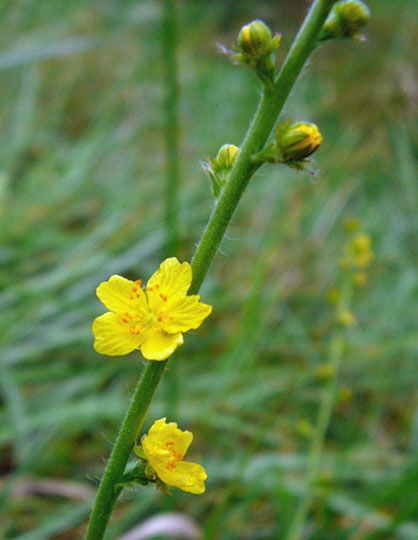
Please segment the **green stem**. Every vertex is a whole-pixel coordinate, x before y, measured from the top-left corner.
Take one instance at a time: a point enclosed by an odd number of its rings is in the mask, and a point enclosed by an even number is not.
[[[177,49],[177,29],[175,0],[164,0],[163,5],[162,38],[164,79],[166,92],[165,103],[165,120],[164,129],[166,169],[165,218],[166,240],[166,250],[167,256],[177,255],[179,244],[179,180],[180,176],[179,167],[179,131],[178,108],[178,82],[176,53]]]
[[[252,156],[260,152],[265,145],[289,94],[293,87],[306,61],[318,43],[318,36],[324,22],[335,0],[315,0],[291,48],[272,88],[265,87],[257,110],[241,147],[241,151],[212,213],[211,217],[198,245],[192,261],[193,273],[192,293],[197,292],[208,270],[238,203],[249,181],[260,165],[252,163]]]
[[[331,377],[323,393],[313,434],[307,460],[306,473],[306,488],[300,500],[294,515],[287,535],[286,540],[300,540],[303,536],[303,531],[305,522],[314,497],[316,484],[320,467],[322,453],[328,428],[332,413],[341,363],[343,356],[345,339],[342,331],[338,328],[332,336],[329,346],[329,358],[328,362],[330,369]],[[337,312],[343,309],[347,309],[351,303],[352,289],[351,277],[346,276],[339,304],[337,308]]]
[[[198,291],[208,270],[238,203],[250,179],[259,166],[252,163],[251,156],[261,150],[265,144],[281,110],[307,59],[317,44],[317,38],[334,0],[315,0],[298,34],[273,87],[264,90],[260,103],[242,145],[240,155],[231,172],[230,178],[224,187],[195,252],[192,262],[193,278],[190,293],[194,294]],[[166,365],[166,361],[148,363],[133,395],[129,409],[122,424],[102,479],[91,516],[86,540],[101,540],[103,536],[113,508],[120,491],[114,487],[120,481],[134,443],[141,428],[150,403]]]
[[[148,362],[137,385],[131,400],[129,408],[123,421],[105,470],[97,495],[86,536],[86,540],[98,540],[102,539],[114,505],[121,490],[115,487],[122,477],[130,454],[141,428],[146,414],[168,361],[156,362]]]

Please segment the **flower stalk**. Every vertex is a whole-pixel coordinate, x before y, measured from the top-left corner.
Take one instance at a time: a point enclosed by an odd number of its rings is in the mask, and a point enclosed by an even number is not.
[[[265,85],[259,105],[241,147],[241,151],[231,171],[230,176],[219,197],[192,259],[193,279],[189,294],[197,294],[206,275],[245,188],[259,166],[252,161],[252,156],[262,150],[292,89],[308,58],[317,45],[319,33],[335,0],[315,0],[301,28],[273,85]],[[122,424],[105,470],[90,519],[86,540],[98,540],[102,539],[113,508],[121,489],[116,487],[121,478],[150,404],[166,366],[167,360],[156,362],[149,362],[146,367],[135,390],[128,411]]]
[[[321,456],[325,442],[326,434],[332,414],[341,364],[343,358],[345,339],[343,330],[340,325],[333,334],[330,340],[328,352],[328,369],[329,379],[323,391],[307,459],[306,472],[306,487],[296,509],[287,535],[285,540],[301,540],[303,536],[304,525],[315,495],[315,490],[321,463]],[[347,274],[344,278],[341,294],[337,307],[337,314],[343,312],[349,312],[353,291],[353,285],[351,276]]]

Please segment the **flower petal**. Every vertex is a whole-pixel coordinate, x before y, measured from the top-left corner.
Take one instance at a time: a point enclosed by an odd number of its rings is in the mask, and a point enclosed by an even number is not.
[[[103,282],[97,287],[96,292],[99,299],[109,310],[120,313],[132,311],[137,312],[147,309],[147,304],[145,292],[141,288],[139,284],[118,275],[112,275],[108,281]]]
[[[183,344],[183,337],[181,333],[168,334],[159,330],[149,329],[151,330],[146,331],[144,340],[140,347],[142,355],[148,360],[165,360],[175,351],[177,347]]]
[[[176,465],[174,469],[167,469],[167,467],[159,469],[155,469],[160,479],[168,485],[181,489],[184,491],[194,494],[202,494],[205,490],[204,482],[207,478],[207,474],[204,468],[199,464],[183,461],[179,461]]]
[[[176,299],[166,303],[168,304],[162,309],[162,313],[167,316],[162,318],[162,322],[161,323],[163,330],[169,333],[181,332],[185,332],[189,330],[198,328],[206,317],[212,312],[212,306],[199,302],[201,296],[195,295]]]
[[[171,257],[162,262],[159,268],[151,277],[147,284],[146,290],[150,308],[154,313],[158,313],[164,304],[171,299],[178,297],[184,297],[190,287],[192,278],[192,272],[190,264],[187,262],[180,263],[175,257]]]
[[[145,451],[147,451],[151,454],[159,448],[166,448],[166,441],[169,440],[173,443],[176,451],[184,456],[186,453],[193,439],[193,435],[192,432],[180,430],[175,422],[166,423],[166,418],[164,418],[154,422],[154,423],[149,430],[147,435],[143,438],[142,443]]]
[[[144,335],[132,334],[128,325],[122,321],[122,318],[111,312],[107,312],[94,320],[92,328],[95,339],[94,348],[98,353],[113,356],[124,355],[129,353],[138,348],[144,339]]]

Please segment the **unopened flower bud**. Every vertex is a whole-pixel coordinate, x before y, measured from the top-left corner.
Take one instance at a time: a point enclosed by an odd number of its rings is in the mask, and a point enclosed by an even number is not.
[[[227,179],[227,177],[235,162],[240,152],[240,148],[232,144],[223,144],[219,150],[215,158],[207,158],[207,161],[203,163],[203,167],[210,177],[212,181],[212,185],[215,197],[219,196],[221,190]]]
[[[322,40],[346,38],[355,38],[359,36],[362,29],[369,21],[370,17],[370,10],[364,3],[359,0],[346,0],[335,3],[321,31],[319,39]]]
[[[237,52],[228,51],[235,63],[247,65],[256,72],[259,77],[267,84],[271,84],[274,78],[275,68],[275,60],[272,54],[279,46],[281,37],[279,34],[273,35],[269,27],[262,20],[255,20],[250,23],[242,27],[238,35],[237,44],[233,50]]]
[[[240,151],[240,148],[232,144],[223,144],[220,148],[215,159],[216,159],[219,169],[225,169],[229,171],[232,167]]]
[[[271,44],[273,37],[270,29],[262,20],[255,20],[250,23],[242,27],[239,33],[237,42],[240,50],[247,55],[252,56],[260,57],[270,53],[271,52]]]
[[[276,131],[277,145],[277,149],[284,161],[302,161],[318,149],[323,139],[316,124],[300,122],[286,127],[279,125]]]

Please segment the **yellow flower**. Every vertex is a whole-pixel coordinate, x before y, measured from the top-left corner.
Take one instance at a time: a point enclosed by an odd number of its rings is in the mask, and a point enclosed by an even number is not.
[[[191,265],[187,262],[180,263],[176,258],[167,258],[150,278],[145,288],[141,288],[141,280],[134,282],[117,275],[112,276],[109,280],[101,283],[96,290],[98,298],[110,311],[96,318],[92,327],[95,338],[94,347],[97,352],[108,355],[123,355],[139,348],[145,359],[152,360],[166,360],[183,341],[183,333],[199,327],[203,321],[212,312],[212,307],[199,301],[201,296],[196,295],[186,296],[191,283],[192,275]]]
[[[371,237],[364,233],[359,233],[354,236],[352,240],[345,245],[345,259],[347,263],[361,269],[367,268],[375,256],[371,247]]]
[[[347,309],[342,309],[342,310],[338,312],[337,317],[338,321],[342,326],[351,327],[355,325],[356,323],[356,319],[355,315],[351,310]]]
[[[208,478],[205,470],[201,465],[184,461],[183,458],[192,441],[193,437],[192,432],[180,430],[175,422],[166,423],[166,417],[154,422],[147,435],[144,435],[141,441],[143,453],[151,466],[157,475],[166,485],[179,488],[184,491],[199,495],[205,491],[204,481]]]

